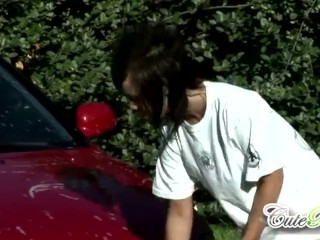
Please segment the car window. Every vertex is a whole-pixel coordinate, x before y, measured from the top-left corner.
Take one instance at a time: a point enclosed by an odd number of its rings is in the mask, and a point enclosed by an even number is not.
[[[38,100],[34,97],[7,71],[0,65],[0,145],[19,143],[45,143],[60,146],[67,146],[73,143],[73,139],[67,131],[41,104]]]

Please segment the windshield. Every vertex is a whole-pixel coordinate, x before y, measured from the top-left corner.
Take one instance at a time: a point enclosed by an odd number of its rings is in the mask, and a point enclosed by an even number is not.
[[[75,145],[72,137],[62,125],[42,106],[40,102],[27,91],[4,67],[0,65],[0,147],[1,151],[14,151],[14,145],[18,148],[23,147],[23,150],[26,150],[28,146],[34,146],[30,149],[35,150],[38,142],[39,149],[43,149],[44,147],[51,148],[54,146],[67,148]]]

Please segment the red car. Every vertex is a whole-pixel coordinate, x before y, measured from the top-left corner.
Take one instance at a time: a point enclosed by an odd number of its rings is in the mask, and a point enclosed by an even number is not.
[[[89,141],[113,129],[116,124],[116,118],[112,109],[103,103],[88,103],[81,106],[77,109],[76,124],[68,120],[54,106],[32,83],[17,72],[5,61],[1,59],[0,64],[0,225],[0,240],[7,240],[146,240],[152,240],[163,239],[166,210],[165,202],[153,196],[151,190],[151,181],[150,177],[119,160],[113,158],[89,142]],[[195,212],[192,239],[196,240],[213,239],[213,234],[205,221]]]

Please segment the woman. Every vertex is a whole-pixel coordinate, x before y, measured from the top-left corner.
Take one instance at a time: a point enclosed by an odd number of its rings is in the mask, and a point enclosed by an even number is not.
[[[112,76],[114,84],[129,100],[131,109],[137,111],[146,119],[161,129],[163,137],[153,185],[153,192],[156,196],[170,200],[166,230],[166,240],[189,240],[192,221],[192,197],[196,183],[202,184],[219,202],[230,217],[242,230],[242,239],[250,240],[257,239],[317,239],[320,233],[306,233],[307,228],[303,230],[278,229],[273,226],[283,219],[289,220],[290,216],[284,210],[287,206],[293,214],[303,214],[320,204],[320,190],[309,183],[320,183],[320,162],[318,157],[301,137],[280,115],[276,113],[258,93],[226,83],[210,82],[198,78],[196,65],[188,55],[181,37],[174,29],[160,24],[141,24],[124,30],[117,40],[117,45],[113,53]],[[269,203],[282,204],[279,211],[274,211],[278,205],[268,209],[264,208]],[[287,220],[284,224],[295,225]]]

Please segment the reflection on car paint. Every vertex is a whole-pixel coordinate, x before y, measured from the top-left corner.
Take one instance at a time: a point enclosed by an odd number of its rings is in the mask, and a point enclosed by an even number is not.
[[[27,235],[25,231],[19,226],[16,226],[16,230],[22,234],[23,235]]]
[[[29,190],[29,195],[32,199],[33,198],[35,197],[35,193],[46,191],[58,189],[64,189],[64,184],[60,183],[49,183],[45,184],[40,184],[32,186]]]
[[[78,197],[74,197],[64,194],[60,193],[59,195],[68,199],[75,200],[79,200],[79,198]]]
[[[45,210],[43,212],[45,215],[46,216],[51,220],[54,220],[54,218],[49,211]]]

